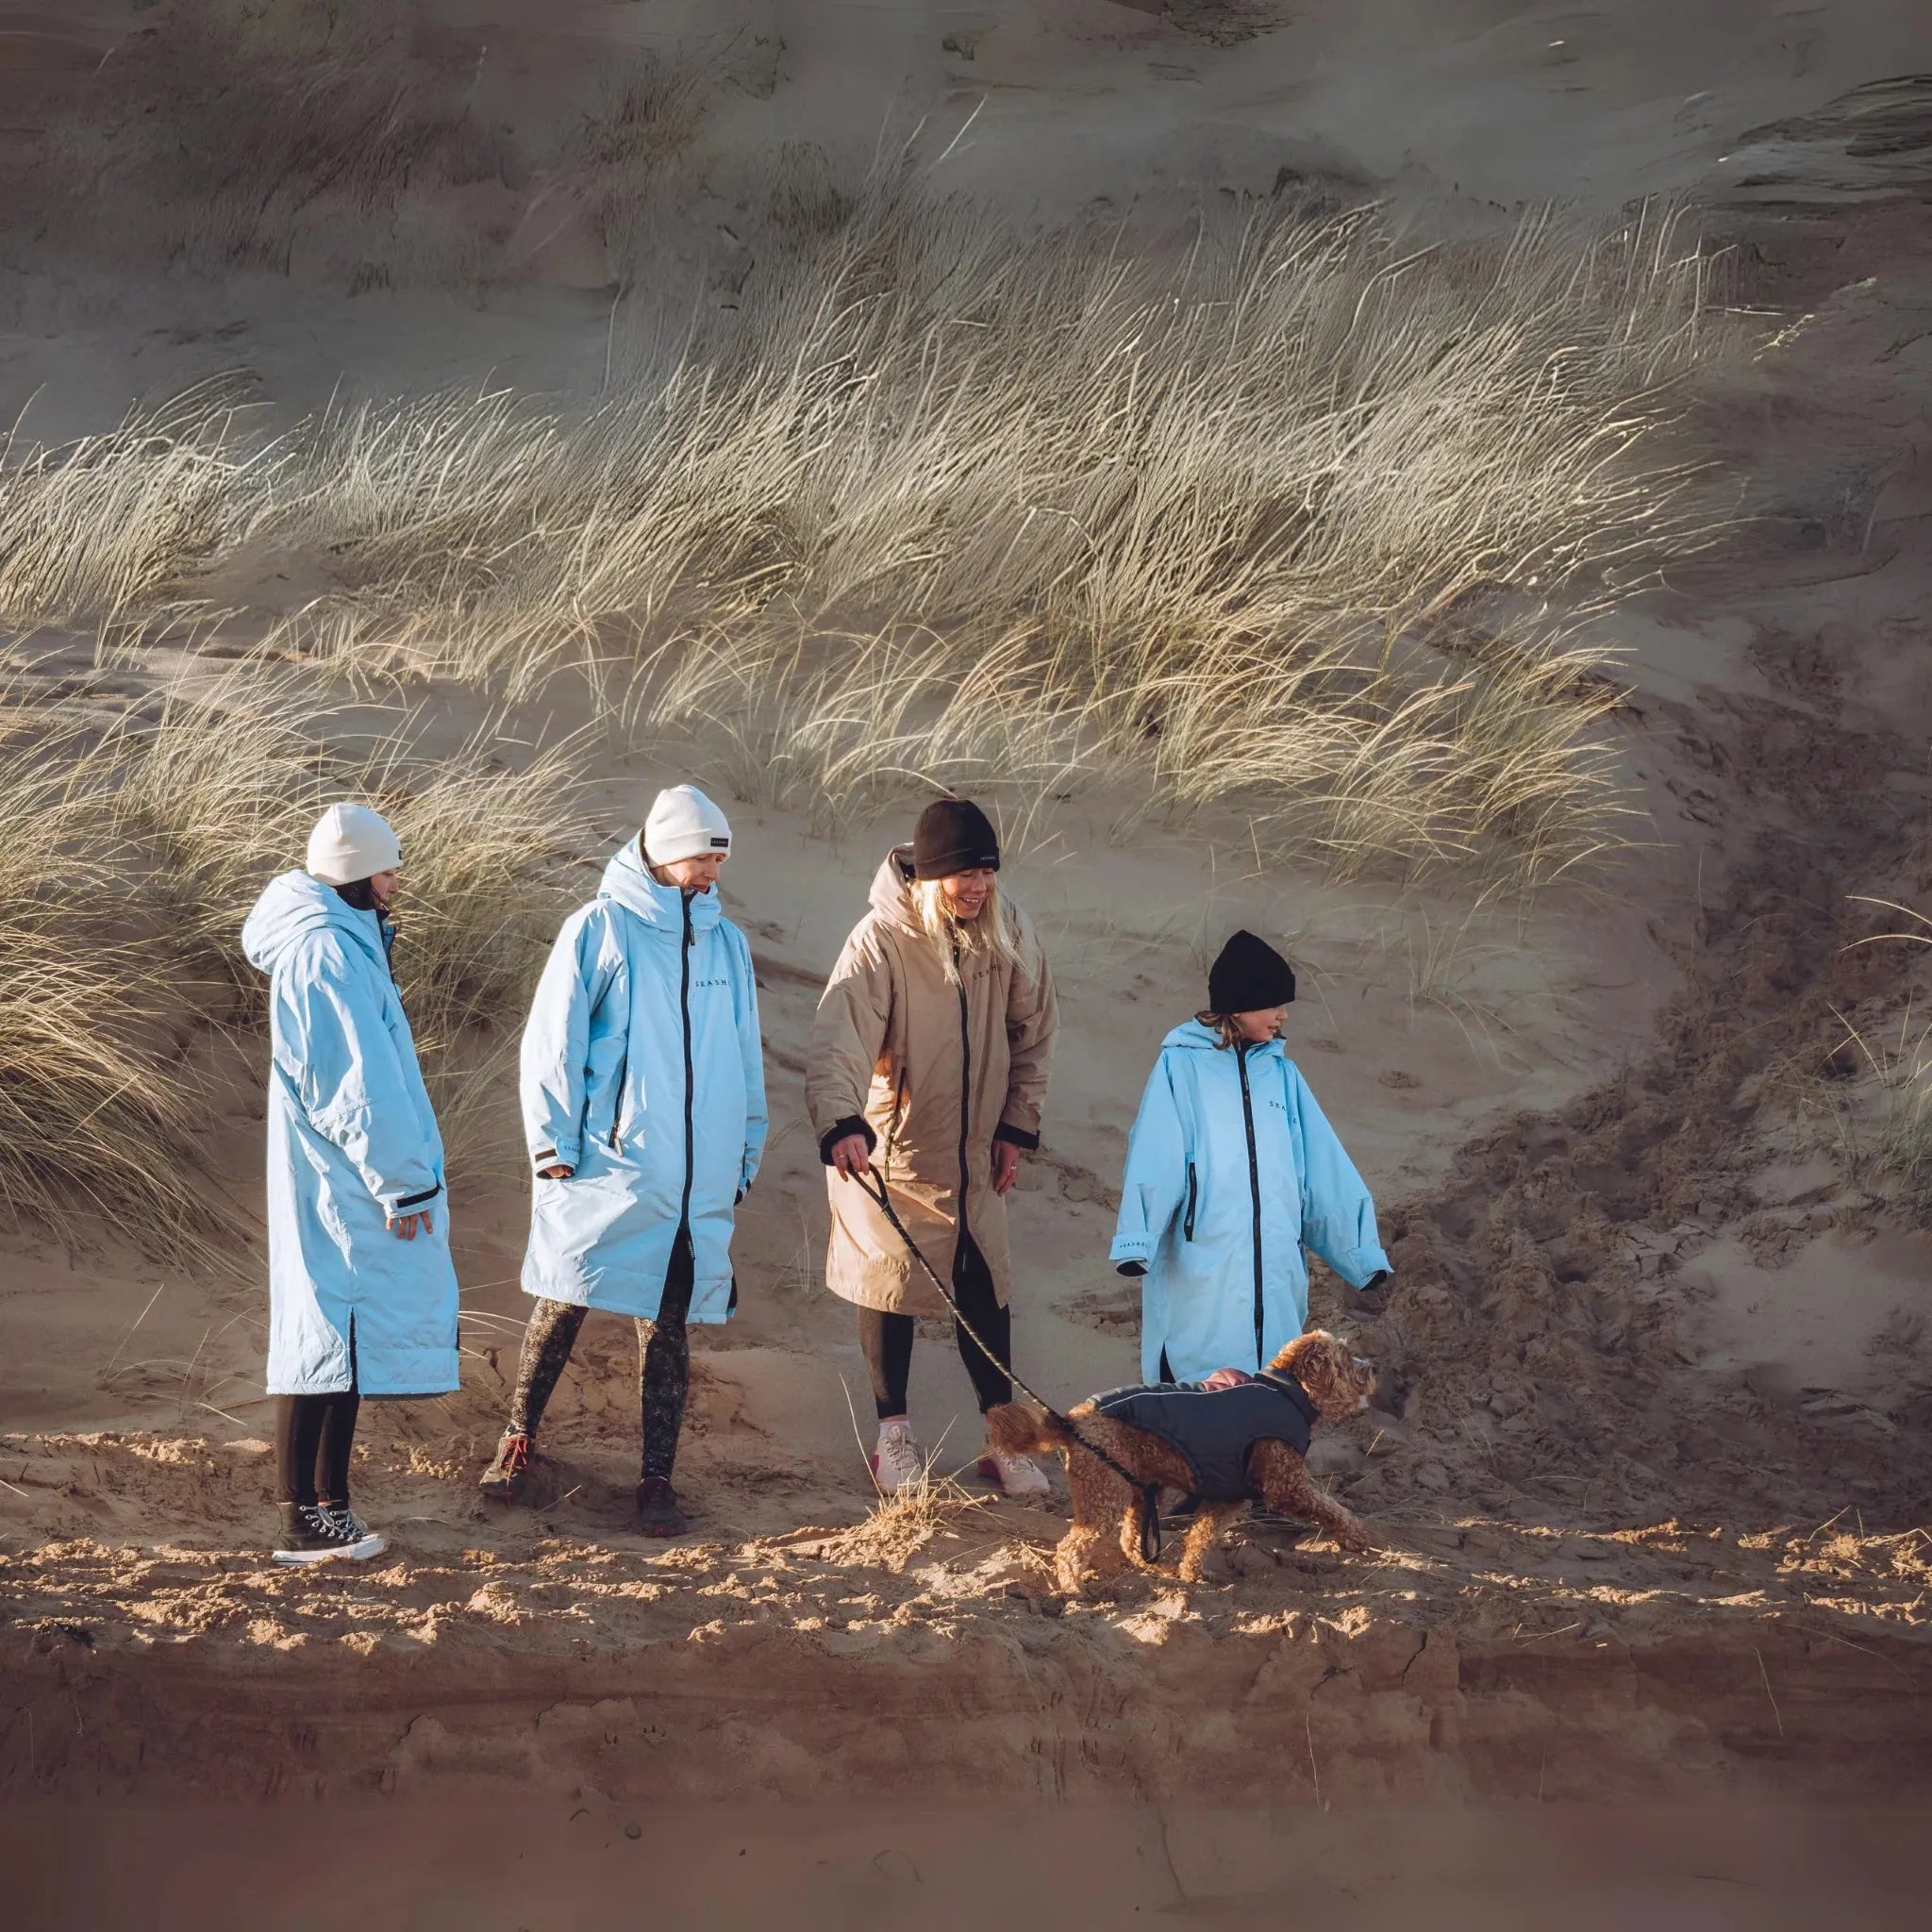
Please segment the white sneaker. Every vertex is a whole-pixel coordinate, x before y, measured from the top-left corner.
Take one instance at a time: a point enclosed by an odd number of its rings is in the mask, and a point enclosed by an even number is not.
[[[1007,1494],[1017,1496],[1043,1496],[1051,1493],[1047,1475],[1031,1457],[1024,1455],[1008,1455],[988,1447],[979,1459],[977,1470],[980,1476],[998,1485]]]
[[[892,1496],[919,1487],[927,1479],[926,1461],[908,1422],[897,1422],[881,1430],[875,1453],[870,1460],[875,1483],[882,1493]]]

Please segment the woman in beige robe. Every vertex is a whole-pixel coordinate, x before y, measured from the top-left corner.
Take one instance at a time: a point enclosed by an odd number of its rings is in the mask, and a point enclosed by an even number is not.
[[[831,1217],[827,1285],[858,1307],[860,1341],[872,1377],[880,1427],[874,1474],[889,1494],[919,1481],[925,1464],[907,1415],[907,1390],[916,1317],[946,1314],[944,1303],[857,1175],[876,1175],[889,1190],[896,1213],[999,1362],[992,1362],[956,1324],[958,1344],[983,1412],[1010,1398],[1010,1262],[1005,1201],[1024,1153],[1036,1148],[1058,1020],[1053,981],[1031,921],[998,891],[998,839],[985,814],[966,801],[938,800],[921,815],[912,843],[891,851],[873,882],[870,911],[850,935],[819,1006],[810,1045],[806,1099],[828,1174]],[[1027,1457],[1004,1456],[987,1446],[979,1471],[1013,1493],[1043,1493],[1045,1475]]]

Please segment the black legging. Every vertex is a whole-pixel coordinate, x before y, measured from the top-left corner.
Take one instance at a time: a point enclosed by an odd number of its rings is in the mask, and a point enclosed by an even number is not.
[[[860,1307],[858,1311],[860,1343],[872,1380],[879,1419],[907,1415],[910,1360],[916,1326],[915,1317]],[[962,1313],[1004,1363],[1010,1363],[1010,1310],[999,1304],[990,1270],[970,1235],[958,1241],[951,1289]],[[1012,1383],[955,1321],[955,1337],[960,1357],[973,1384],[981,1413],[1012,1399]]]
[[[669,1478],[673,1474],[688,1394],[690,1356],[687,1320],[694,1281],[694,1257],[688,1235],[680,1233],[674,1247],[657,1319],[637,1318],[642,1439],[642,1476]],[[589,1310],[585,1307],[539,1298],[525,1326],[508,1425],[509,1432],[533,1438]]]
[[[348,1391],[337,1393],[278,1397],[275,1417],[278,1502],[292,1504],[347,1506],[349,1465],[359,1407],[359,1391],[353,1385]]]

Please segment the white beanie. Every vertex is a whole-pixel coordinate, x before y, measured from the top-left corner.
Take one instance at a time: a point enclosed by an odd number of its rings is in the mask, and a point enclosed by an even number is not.
[[[372,808],[356,803],[339,803],[329,807],[310,833],[305,864],[309,874],[327,884],[340,885],[365,879],[401,866],[399,840],[388,823]]]
[[[684,858],[715,855],[727,858],[731,844],[730,827],[722,810],[694,786],[681,785],[659,791],[651,808],[642,832],[643,854],[650,864],[661,867]]]

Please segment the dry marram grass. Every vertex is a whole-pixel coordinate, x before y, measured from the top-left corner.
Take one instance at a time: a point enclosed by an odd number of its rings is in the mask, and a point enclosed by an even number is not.
[[[1618,700],[1572,627],[1712,530],[1707,479],[1680,435],[1683,378],[1724,343],[1709,261],[1661,215],[1592,235],[1540,216],[1499,242],[1412,249],[1371,210],[1339,217],[1274,208],[1180,238],[1077,226],[1024,236],[885,170],[861,192],[771,215],[792,225],[729,314],[675,341],[629,338],[611,398],[583,414],[536,408],[507,392],[341,404],[277,437],[245,430],[227,399],[183,406],[75,459],[27,450],[8,462],[8,607],[19,622],[181,596],[206,570],[256,591],[224,624],[275,656],[361,680],[451,675],[521,699],[563,668],[589,669],[614,712],[694,731],[734,786],[775,803],[839,815],[897,791],[971,783],[1033,799],[1109,779],[1165,811],[1235,801],[1271,840],[1320,855],[1338,874],[1481,859],[1511,885],[1545,884],[1622,845],[1629,823],[1604,727]],[[111,497],[147,501],[123,474],[189,470],[196,513],[177,537],[174,491],[156,488],[153,536],[125,533],[140,568],[92,554]],[[333,589],[289,608],[276,603],[267,559],[323,558]]]
[[[993,1497],[970,1491],[953,1478],[935,1474],[929,1465],[917,1482],[892,1494],[883,1494],[860,1524],[824,1539],[817,1551],[828,1561],[871,1565],[898,1573],[938,1537],[956,1530],[967,1516],[991,1507]]]
[[[0,806],[9,828],[0,846],[0,1214],[15,1225],[32,1222],[71,1239],[92,1217],[107,1216],[149,1228],[165,1243],[187,1241],[211,1223],[179,1173],[193,1145],[194,1091],[169,1061],[176,995],[162,987],[146,949],[136,943],[116,895],[125,886],[101,828],[100,758],[86,720],[44,708],[29,693],[0,691]]]
[[[205,1028],[236,1029],[261,1009],[237,942],[242,917],[268,876],[299,861],[308,827],[329,798],[359,795],[390,813],[406,846],[408,890],[397,962],[429,1068],[462,1139],[487,1145],[482,1116],[502,1106],[508,1061],[490,1031],[522,1011],[556,916],[556,862],[578,824],[571,747],[540,749],[513,769],[491,733],[434,758],[415,749],[408,723],[375,740],[317,735],[332,722],[298,686],[230,676],[208,691],[175,691],[121,708],[20,688],[0,695],[0,802],[14,828],[0,854],[0,1213],[74,1238],[99,1213],[176,1253],[223,1225],[230,1210],[196,1175],[217,1071],[190,1050]]]

